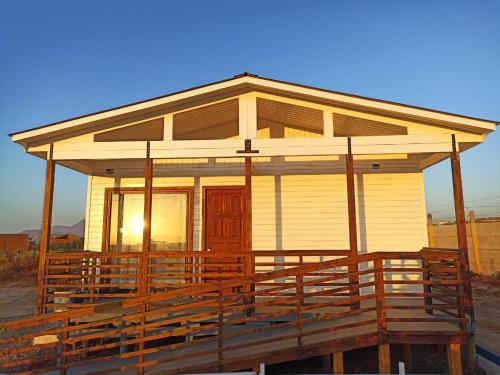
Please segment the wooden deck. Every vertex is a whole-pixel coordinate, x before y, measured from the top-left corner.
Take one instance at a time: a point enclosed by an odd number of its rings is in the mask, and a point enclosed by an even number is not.
[[[373,309],[359,314],[352,314],[342,317],[304,323],[302,327],[303,342],[301,350],[297,350],[294,325],[282,327],[283,323],[295,321],[295,316],[291,315],[278,318],[261,318],[249,325],[254,329],[259,327],[263,330],[248,334],[249,324],[234,326],[228,331],[232,334],[242,333],[225,341],[225,354],[223,371],[241,370],[247,368],[254,368],[262,362],[269,364],[282,362],[284,357],[293,360],[314,355],[328,354],[337,349],[353,349],[377,345],[379,341],[377,325],[377,315],[374,301],[367,301],[361,304],[362,309]],[[154,367],[145,368],[147,373],[178,373],[221,370],[217,352],[217,342],[211,341],[196,345],[189,345],[174,349],[160,351],[145,355],[144,362],[157,363]],[[436,340],[434,332],[439,332],[443,335],[442,342],[462,337],[461,332],[456,324],[440,321],[429,323],[421,321],[388,323],[387,334],[396,337],[406,336],[405,342],[415,340],[421,342],[423,339],[430,343]],[[135,358],[123,358],[104,363],[85,365],[71,369],[68,374],[81,374],[90,372],[111,370],[134,365]],[[387,318],[433,320],[437,318],[448,319],[447,315],[442,312],[434,315],[426,314],[422,309],[417,311],[402,309],[389,312]],[[422,301],[412,298],[391,298],[386,301],[394,306],[409,307],[417,306]],[[261,309],[254,314],[255,317],[268,314],[267,309]],[[314,320],[314,314],[302,314],[304,320]],[[204,335],[217,335],[217,329],[203,332]],[[327,313],[328,309],[323,307],[318,313]],[[135,368],[128,371],[135,374]],[[213,319],[205,322],[212,323]],[[276,327],[270,329],[272,324]]]
[[[456,251],[426,251],[416,253],[374,253],[360,256],[355,272],[349,271],[352,259],[344,258],[291,266],[281,270],[258,273],[252,277],[242,277],[219,282],[203,284],[100,304],[96,303],[65,311],[7,323],[0,346],[3,356],[3,368],[5,372],[31,371],[49,373],[115,373],[119,372],[178,373],[201,371],[231,371],[255,367],[262,362],[270,364],[386,343],[462,343],[468,340],[468,313],[463,296],[464,280],[457,265],[459,257]]]

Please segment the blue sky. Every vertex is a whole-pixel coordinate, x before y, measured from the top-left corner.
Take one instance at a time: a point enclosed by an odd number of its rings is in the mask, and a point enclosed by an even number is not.
[[[44,168],[43,161],[25,154],[20,147],[10,142],[8,133],[225,78],[246,71],[274,78],[500,121],[500,1],[255,1],[251,3],[240,1],[31,1],[0,1],[0,232],[13,232],[40,225]],[[487,143],[463,154],[462,161],[466,205],[475,209],[481,214],[500,214],[500,133],[489,136]],[[57,173],[53,224],[73,224],[85,215],[86,176],[59,167]],[[452,215],[452,198],[449,162],[444,162],[425,171],[428,210],[443,218]]]

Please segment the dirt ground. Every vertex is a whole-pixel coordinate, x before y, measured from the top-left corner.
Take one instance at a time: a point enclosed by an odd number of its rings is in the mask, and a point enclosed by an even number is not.
[[[476,343],[498,354],[500,353],[500,280],[493,278],[475,278],[473,281],[473,294],[476,319]]]
[[[36,280],[31,278],[27,279],[19,279],[14,282],[10,282],[0,281],[0,321],[10,320],[16,318],[26,317],[34,314],[36,302]]]

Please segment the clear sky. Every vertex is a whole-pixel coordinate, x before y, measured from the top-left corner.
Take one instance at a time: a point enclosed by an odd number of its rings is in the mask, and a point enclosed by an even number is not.
[[[24,154],[20,146],[10,143],[8,133],[225,78],[246,71],[274,78],[500,121],[500,1],[390,1],[123,1],[46,1],[2,0],[0,8],[0,232],[13,232],[40,225],[44,171],[44,161]],[[475,208],[481,214],[500,214],[500,131],[489,137],[486,143],[461,155],[466,205]],[[59,167],[56,176],[54,224],[72,224],[85,216],[86,176]],[[428,209],[437,216],[451,216],[452,199],[450,168],[447,160],[425,172]]]

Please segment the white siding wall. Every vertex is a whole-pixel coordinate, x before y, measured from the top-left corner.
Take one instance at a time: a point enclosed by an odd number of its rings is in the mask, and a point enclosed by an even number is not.
[[[255,250],[290,249],[348,249],[348,243],[346,182],[344,174],[314,175],[253,176],[253,246]],[[391,251],[418,250],[427,244],[425,209],[422,173],[356,174],[358,235],[361,252],[382,250]],[[101,249],[104,208],[104,188],[118,186],[126,187],[143,186],[144,180],[140,178],[125,178],[118,181],[111,177],[89,177],[86,243],[86,249],[99,251]],[[201,186],[244,185],[244,178],[240,176],[226,177],[155,177],[154,186],[195,186],[194,239],[194,250],[199,249],[201,242]]]

